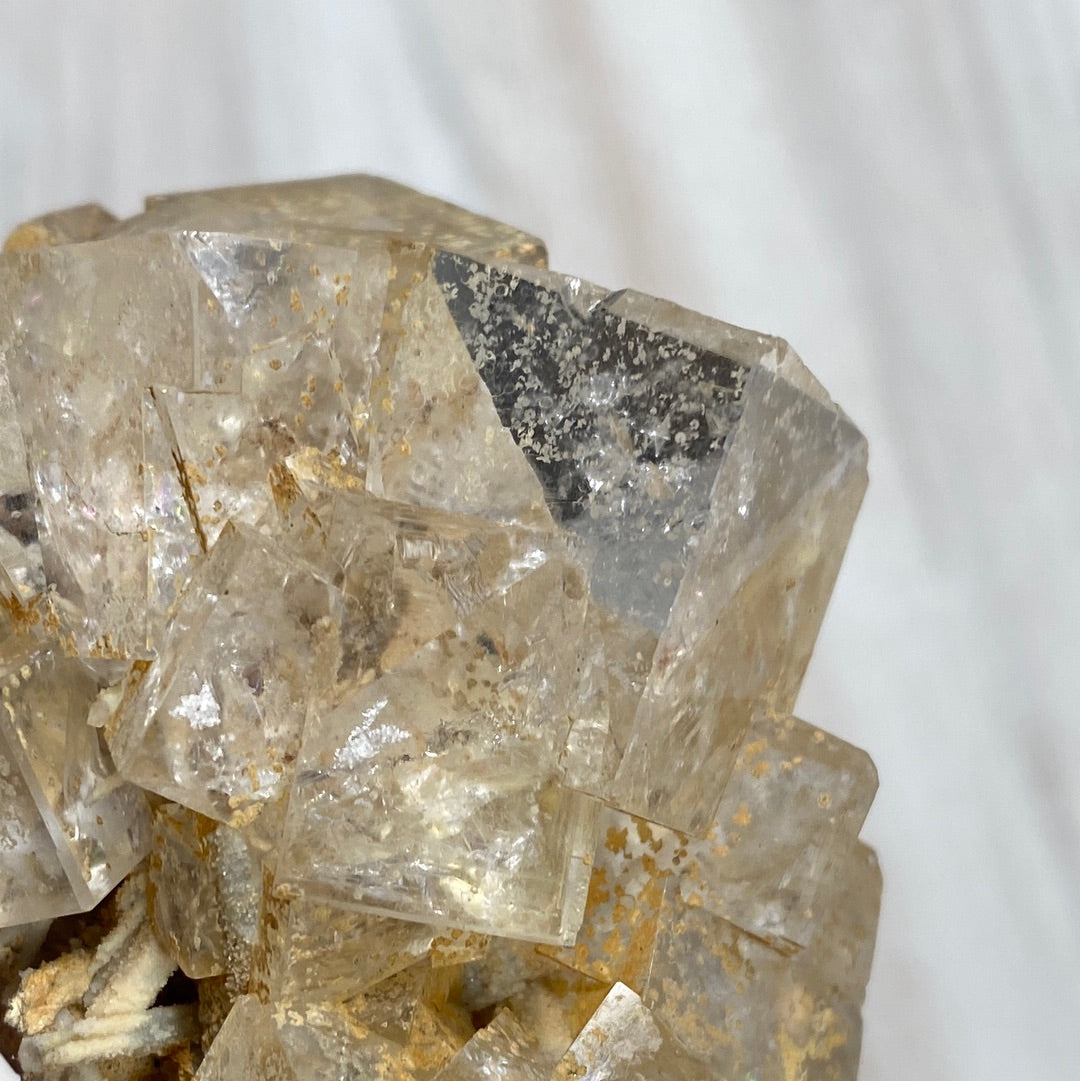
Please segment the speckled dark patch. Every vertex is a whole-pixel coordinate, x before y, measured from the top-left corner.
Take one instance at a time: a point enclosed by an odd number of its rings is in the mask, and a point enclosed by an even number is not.
[[[638,464],[718,463],[730,430],[740,417],[744,365],[619,317],[608,306],[617,294],[587,310],[578,310],[567,296],[519,277],[509,269],[480,265],[458,255],[439,253],[433,269],[459,331],[491,393],[499,415],[539,475],[555,515],[565,523],[581,515],[591,500],[598,479],[593,468],[604,453],[603,444],[610,439],[629,439]]]

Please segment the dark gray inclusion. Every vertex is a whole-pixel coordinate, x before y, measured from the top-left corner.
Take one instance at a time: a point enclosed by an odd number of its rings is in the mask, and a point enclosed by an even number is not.
[[[692,537],[706,525],[711,487],[729,437],[741,415],[746,366],[628,319],[615,310],[619,294],[611,294],[586,307],[570,293],[529,280],[510,268],[482,265],[461,255],[439,252],[433,268],[459,332],[491,394],[499,416],[536,471],[555,519],[594,543],[598,561],[595,581],[606,601],[656,627],[677,588]],[[647,567],[655,571],[653,582],[627,588]]]
[[[35,512],[35,500],[32,492],[0,495],[0,528],[15,538],[23,547],[38,541],[38,530]]]
[[[433,268],[457,327],[491,393],[499,416],[537,470],[553,505],[564,520],[578,516],[591,496],[582,452],[615,433],[604,430],[606,414],[618,415],[639,463],[698,462],[721,455],[727,434],[738,417],[745,366],[613,314],[608,307],[619,295],[613,294],[585,313],[573,309],[563,295],[498,267],[482,266],[461,256],[441,251]]]

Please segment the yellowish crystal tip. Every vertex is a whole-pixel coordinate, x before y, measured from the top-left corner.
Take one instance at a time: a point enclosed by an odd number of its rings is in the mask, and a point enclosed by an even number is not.
[[[787,344],[628,290],[613,292],[548,270],[545,245],[527,233],[376,177],[344,177],[151,197],[144,213],[122,222],[95,205],[51,213],[15,229],[0,256],[0,693],[0,1046],[29,1077],[255,1079],[376,1077],[412,1081],[854,1077],[881,885],[876,858],[857,838],[877,784],[868,756],[791,714],[866,483],[866,441]]]

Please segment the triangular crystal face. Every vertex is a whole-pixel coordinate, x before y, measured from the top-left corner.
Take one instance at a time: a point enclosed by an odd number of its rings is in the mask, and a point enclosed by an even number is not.
[[[438,1075],[440,1081],[550,1081],[550,1072],[539,1053],[534,1035],[515,1017],[510,1009],[502,1009],[485,1028],[478,1031]]]
[[[636,1081],[704,1081],[712,1076],[704,1064],[684,1049],[634,991],[620,983],[616,983],[560,1061],[552,1075],[552,1081],[569,1081],[576,1078],[594,1078],[598,1081],[617,1081],[622,1078],[632,1078]]]
[[[274,1020],[274,1011],[252,996],[244,996],[237,1000],[227,1016],[209,1053],[202,1063],[198,1075],[200,1081],[298,1081],[308,1073],[302,1068],[298,1073],[291,1063]]]
[[[436,259],[436,273],[469,352],[489,388],[500,417],[540,478],[554,519],[597,549],[591,584],[597,602],[659,634],[665,626],[693,548],[708,525],[711,490],[729,438],[741,416],[746,367],[614,314],[609,306],[617,300],[556,275],[482,266],[446,253]]]
[[[377,375],[373,381],[379,392],[372,395],[371,448],[367,483],[370,491],[392,499],[542,528],[552,526],[539,480],[507,429],[447,306],[437,275],[438,258],[428,248],[398,251],[382,326]]]

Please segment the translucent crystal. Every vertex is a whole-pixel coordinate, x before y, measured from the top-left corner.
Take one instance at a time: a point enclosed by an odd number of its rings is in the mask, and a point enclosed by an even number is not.
[[[466,932],[458,928],[453,928],[436,935],[432,942],[430,955],[432,966],[436,968],[450,966],[464,965],[470,962],[483,959],[487,954],[490,947],[490,936],[474,932]]]
[[[816,978],[822,985],[834,988],[839,995],[851,1002],[862,1005],[872,966],[883,884],[877,853],[861,841],[848,849],[843,858],[836,861],[829,904],[825,908],[822,924],[811,943],[806,959],[816,972]]]
[[[689,840],[683,835],[607,807],[602,814],[583,921],[573,946],[553,948],[541,945],[540,951],[581,973],[606,982],[622,982],[639,993],[644,989],[651,966],[667,882],[687,865]]]
[[[15,399],[33,406],[17,410],[29,471],[30,493],[7,492],[7,498],[22,499],[33,514],[41,564],[31,572],[29,584],[40,589],[47,581],[72,613],[70,630],[80,651],[113,655],[143,655],[147,646],[149,537],[143,497],[142,462],[142,400],[145,386],[156,382],[188,388],[193,380],[191,306],[185,259],[168,236],[152,236],[119,243],[105,240],[47,248],[28,254],[6,255],[0,266],[0,291],[9,302],[0,308],[0,349]]]
[[[94,239],[116,222],[116,218],[98,204],[86,204],[44,215],[21,224],[9,235],[4,244],[4,250],[10,252],[28,252],[38,248],[78,242]]]
[[[375,232],[425,242],[484,260],[503,260],[544,265],[547,253],[542,241],[515,228],[376,176],[353,175],[320,179],[258,185],[149,197],[145,213],[127,221],[120,228],[127,232],[156,229],[211,230],[227,229],[238,232],[270,233],[286,238],[312,230],[340,238],[349,247],[355,233]]]
[[[275,533],[286,547],[349,597],[356,620],[347,630],[344,653],[329,700],[338,701],[351,690],[392,669],[444,633],[453,630],[483,604],[494,601],[536,569],[553,560],[570,561],[561,539],[551,534],[374,498],[359,492],[327,490],[307,480],[301,485],[310,500],[300,495],[263,527]]]
[[[111,736],[111,746],[122,771],[139,784],[217,820],[242,824],[283,796],[298,752],[308,695],[331,678],[346,608],[346,599],[303,564],[294,563],[257,533],[231,524],[179,598],[157,661],[119,717]]]
[[[408,1044],[417,1026],[418,1016],[430,1000],[433,971],[427,960],[421,960],[372,985],[362,992],[352,996],[345,1006],[350,1016],[363,1019],[363,1023],[371,1030],[402,1045]]]
[[[507,1008],[500,1011],[488,1025],[477,1032],[459,1053],[437,1076],[437,1081],[548,1081],[550,1074],[534,1057],[535,1040]]]
[[[864,440],[787,344],[628,290],[616,293],[547,270],[543,243],[520,231],[374,177],[336,178],[153,197],[127,222],[89,205],[46,215],[15,230],[0,259],[0,927],[101,905],[47,931],[0,936],[1,990],[8,1008],[0,1045],[33,1074],[72,1081],[124,1078],[457,1081],[470,1078],[837,1081],[854,1075],[882,879],[872,852],[856,840],[877,782],[866,755],[790,715],[866,481]]]
[[[808,945],[827,906],[836,863],[842,865],[861,827],[877,788],[876,770],[866,753],[796,718],[759,717],[749,728],[707,839],[689,842],[682,891],[688,898],[776,947],[787,950]]]
[[[371,400],[368,490],[386,497],[467,514],[478,514],[542,528],[552,525],[540,480],[502,421],[495,402],[453,320],[434,269],[439,257],[427,249],[396,253],[393,262]]]
[[[876,861],[866,846],[856,846],[843,862],[840,882],[830,910],[809,947],[789,957],[704,909],[687,904],[674,889],[669,889],[645,998],[681,1044],[720,1076],[737,1076],[752,1070],[764,1081],[787,1081],[789,1077],[855,1079],[862,1031],[860,1012],[876,924],[880,890]]]
[[[3,829],[5,843],[0,849],[0,926],[92,907],[103,898],[145,854],[149,841],[149,818],[144,796],[137,788],[118,779],[100,733],[86,722],[101,688],[91,667],[51,650],[36,650],[7,665],[0,679],[3,707],[0,717],[0,788],[6,807]]]
[[[53,840],[18,764],[8,749],[7,740],[0,734],[0,795],[4,802],[4,815],[0,823],[0,923],[5,927],[75,911],[82,907],[82,899],[76,896],[54,846]]]
[[[196,1075],[197,1081],[298,1081],[306,1075],[294,1071],[280,1040],[274,1023],[272,1010],[251,995],[237,1000],[225,1021]]]
[[[185,974],[196,980],[223,974],[226,968],[226,946],[223,916],[211,841],[217,823],[176,804],[167,803],[156,809],[153,816],[152,847],[149,863],[149,913],[158,937]]]
[[[198,1081],[359,1081],[366,1078],[377,1078],[381,1081],[415,1081],[409,1069],[405,1049],[401,1045],[355,1024],[350,1026],[343,1015],[317,1007],[285,1011],[261,1003],[255,996],[244,996],[236,1000],[195,1076]]]
[[[536,271],[483,266],[457,255],[441,254],[433,266],[459,330],[505,424],[541,479],[553,517],[597,551],[591,582],[593,597],[616,618],[610,660],[613,677],[636,689],[612,721],[618,771],[610,786],[597,788],[621,808],[689,832],[702,831],[717,810],[716,777],[726,775],[755,701],[786,711],[794,701],[865,485],[865,440],[843,415],[816,391],[808,395],[762,361],[769,351],[727,328],[632,293],[607,294],[579,282]],[[627,632],[639,636],[652,661],[644,667],[621,648]],[[655,732],[671,733],[658,747]]]
[[[264,879],[260,918],[261,933],[257,970],[257,988],[261,996],[272,1003],[345,1001],[427,957],[437,930],[426,925],[373,915],[284,891],[275,891],[273,877],[268,873]]]
[[[688,1054],[670,1036],[633,991],[617,982],[569,1049],[551,1076],[553,1081],[703,1081],[712,1076],[703,1065]]]
[[[485,1016],[507,1009],[529,1033],[530,1060],[551,1069],[599,1005],[610,987],[610,982],[571,972],[556,960],[545,955],[545,947],[506,938],[493,938],[487,956],[464,967],[460,997],[473,1016]]]
[[[584,615],[585,593],[579,571],[555,547],[535,545],[525,565],[512,562],[513,546],[491,549],[503,588],[383,675],[359,681],[311,710],[289,808],[281,870],[285,879],[380,913],[481,931],[501,931],[541,941],[563,941],[575,934],[584,903],[593,821],[591,802],[559,785],[559,760],[566,738],[565,718],[577,692],[577,652]],[[469,581],[453,547],[431,539],[417,551],[417,572]],[[432,552],[447,556],[444,568],[430,562]],[[423,591],[416,606],[424,614]]]
[[[186,234],[177,241],[184,249],[190,286],[202,298],[193,302],[193,373],[191,390],[162,383],[154,388],[153,399],[184,489],[183,495],[201,543],[211,545],[225,521],[231,518],[254,524],[263,509],[290,488],[284,464],[291,458],[362,484],[368,454],[363,409],[354,415],[353,404],[368,400],[390,260],[383,245],[373,240],[357,251],[301,244],[284,250],[278,242],[228,235]]]
[[[462,970],[441,966],[429,968],[411,1014],[405,1046],[405,1062],[410,1073],[417,1081],[429,1081],[459,1053],[473,1036],[477,1027],[477,1020],[468,1010],[462,1000]],[[386,1031],[386,1025],[381,1028],[377,1025],[378,1011],[370,1011],[364,1015],[375,1019],[374,1031]]]

